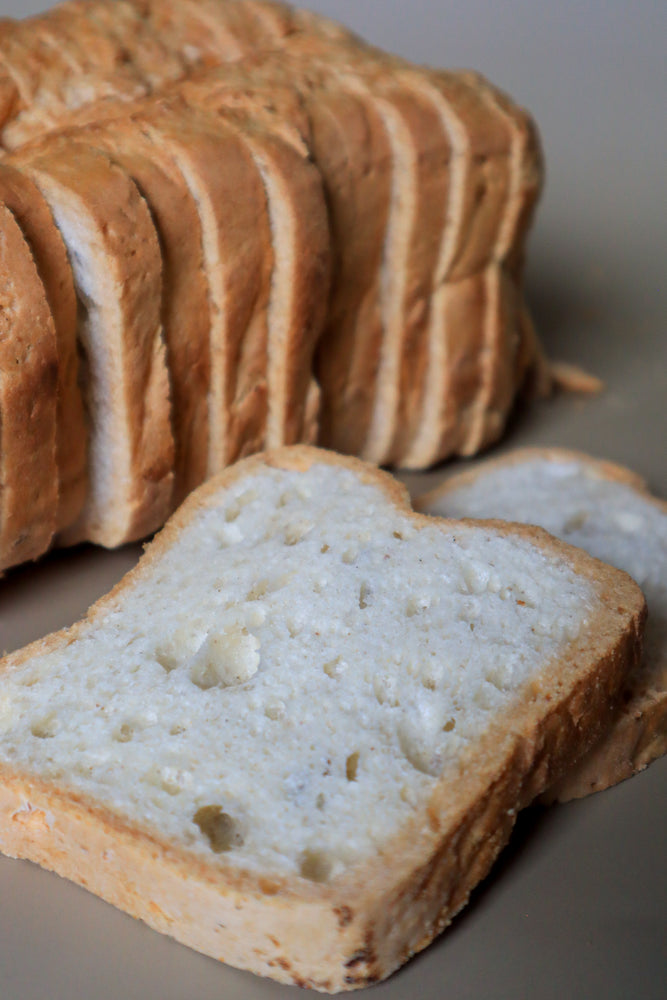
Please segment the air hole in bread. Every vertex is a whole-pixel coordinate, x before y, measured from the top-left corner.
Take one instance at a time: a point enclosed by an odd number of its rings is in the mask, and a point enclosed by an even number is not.
[[[223,853],[242,846],[244,842],[244,837],[236,820],[231,816],[219,805],[209,805],[199,808],[192,819],[207,839],[213,853]]]
[[[336,658],[326,662],[323,666],[323,670],[326,675],[333,679],[338,678],[344,671],[346,665],[343,661],[341,656],[337,656]]]
[[[412,617],[430,608],[432,603],[430,597],[426,595],[412,595],[408,600],[406,607],[406,617]]]
[[[228,687],[248,682],[257,672],[260,660],[259,650],[260,646],[259,640],[240,625],[232,625],[225,632],[210,632],[190,661],[189,670],[191,680],[198,687],[205,690],[215,687]]]
[[[570,517],[563,526],[564,533],[570,533],[581,529],[587,521],[589,516],[587,511],[579,511]]]
[[[333,866],[331,859],[324,850],[310,848],[303,851],[300,860],[299,870],[302,877],[308,880],[321,883],[327,881],[331,874]]]
[[[155,656],[156,661],[168,674],[179,666],[179,658],[171,651],[162,648],[155,651]]]
[[[263,710],[266,717],[273,721],[276,721],[284,717],[286,707],[285,702],[280,699],[276,699],[268,702]]]
[[[361,585],[359,593],[359,608],[363,610],[370,606],[372,599],[372,587],[368,582],[364,581]]]
[[[359,552],[358,548],[355,546],[349,546],[343,553],[341,558],[343,563],[348,564],[353,564],[356,560],[358,558]]]
[[[313,524],[306,521],[301,521],[290,525],[286,528],[285,535],[285,544],[288,546],[293,546],[303,541],[313,529]]]
[[[134,728],[129,722],[124,722],[114,731],[113,736],[114,740],[123,743],[130,742],[134,735]]]
[[[30,729],[32,735],[37,738],[42,739],[49,739],[55,737],[58,729],[58,720],[56,715],[52,713],[37,720],[32,723]]]

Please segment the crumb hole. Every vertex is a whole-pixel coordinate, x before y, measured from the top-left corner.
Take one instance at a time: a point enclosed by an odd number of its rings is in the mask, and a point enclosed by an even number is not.
[[[356,781],[357,777],[359,758],[360,756],[359,751],[356,751],[349,755],[346,760],[346,777],[349,782]]]
[[[168,674],[178,667],[178,660],[174,654],[162,649],[158,649],[155,653],[155,658],[157,662]]]
[[[53,738],[56,734],[58,726],[56,715],[49,715],[35,721],[31,726],[30,731],[33,736],[40,739],[46,739]]]
[[[363,610],[369,606],[372,596],[372,588],[366,581],[361,584],[359,595],[359,608]]]
[[[331,874],[332,868],[332,864],[330,859],[324,851],[315,849],[307,849],[303,851],[300,860],[300,875],[304,878],[316,882],[326,882]]]
[[[208,840],[213,853],[222,853],[243,845],[244,839],[236,821],[218,805],[207,805],[198,809],[193,818],[194,822]]]

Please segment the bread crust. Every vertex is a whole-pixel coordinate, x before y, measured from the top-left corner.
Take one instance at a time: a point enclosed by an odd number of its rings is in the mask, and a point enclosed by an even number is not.
[[[625,681],[623,697],[613,721],[594,746],[548,790],[543,797],[546,802],[564,802],[608,788],[640,771],[667,752],[667,649],[653,671],[640,670],[640,663]],[[417,508],[425,511],[434,508],[451,491],[473,484],[487,472],[533,461],[574,462],[587,468],[598,478],[627,486],[666,516],[667,503],[652,494],[643,478],[627,468],[612,462],[596,458],[579,451],[555,447],[528,447],[517,449],[499,458],[485,460],[472,469],[456,474],[415,502]]]
[[[522,537],[571,566],[592,583],[600,602],[586,633],[574,640],[558,663],[558,678],[554,682],[552,662],[528,683],[514,705],[501,714],[462,762],[461,770],[443,772],[427,804],[372,858],[324,884],[267,873],[258,875],[222,864],[211,867],[154,831],[139,829],[86,797],[3,767],[0,785],[0,846],[9,855],[30,858],[76,881],[154,927],[207,954],[276,979],[329,992],[366,986],[383,978],[432,940],[464,905],[472,888],[484,876],[508,837],[518,809],[527,804],[561,773],[606,724],[628,665],[637,659],[645,610],[642,594],[629,578],[537,529],[484,521],[484,530]],[[402,513],[411,515],[406,491],[395,481],[360,461],[301,446],[257,455],[223,472],[188,499],[147,551],[142,561],[108,596],[94,606],[84,622],[13,654],[1,664],[4,673],[34,655],[73,641],[83,628],[90,628],[134,580],[146,579],[182,528],[223,489],[266,466],[302,470],[320,462],[352,469],[360,481],[375,484]],[[415,528],[439,522],[413,513]]]
[[[174,486],[170,509],[174,508],[206,478],[208,455],[208,392],[210,381],[210,306],[202,253],[201,227],[196,204],[180,171],[170,168],[170,161],[163,157],[160,149],[142,129],[140,121],[129,118],[87,127],[84,136],[91,146],[104,150],[131,176],[148,205],[159,239],[163,270],[162,321],[171,394],[171,417],[174,440]]]
[[[489,272],[508,188],[509,134],[494,111],[464,75],[432,71],[421,74],[399,63],[396,68],[433,101],[440,114],[452,145],[450,201],[447,226],[443,229],[421,366],[426,375],[421,386],[421,405],[403,436],[400,464],[408,468],[424,468],[459,450],[466,436],[483,369],[493,361],[482,356],[481,348],[490,331],[494,338],[500,317],[500,304],[489,295]]]
[[[157,238],[146,205],[128,176],[104,155],[64,135],[49,139],[12,158],[11,164],[28,173],[45,196],[57,221],[61,210],[89,225],[96,246],[112,289],[102,304],[112,318],[102,334],[90,336],[85,322],[79,325],[79,336],[88,358],[88,386],[87,409],[90,425],[90,491],[79,521],[61,536],[65,544],[86,539],[111,547],[146,536],[164,522],[168,514],[172,488],[173,442],[170,428],[168,382],[160,323],[161,267]],[[100,386],[108,379],[112,388],[110,397],[100,396]],[[85,303],[86,289],[76,288],[81,302]]]
[[[0,571],[24,561],[37,558],[49,548],[55,530],[58,495],[58,474],[56,454],[56,424],[58,359],[55,329],[44,288],[28,244],[12,213],[0,204],[0,285],[2,300],[0,312]]]
[[[44,288],[54,323],[58,358],[58,381],[55,426],[58,475],[58,492],[56,530],[61,531],[73,523],[82,509],[87,489],[87,426],[78,379],[79,369],[76,338],[77,306],[73,278],[65,247],[47,204],[36,185],[24,174],[3,162],[0,166],[0,200],[12,213],[20,227],[31,251]]]

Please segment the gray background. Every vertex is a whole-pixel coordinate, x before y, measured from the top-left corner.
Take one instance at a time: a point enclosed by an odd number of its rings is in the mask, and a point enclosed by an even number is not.
[[[310,7],[345,21],[374,42],[419,61],[479,69],[530,109],[541,126],[549,178],[531,242],[527,289],[539,330],[551,356],[577,362],[604,379],[606,391],[596,398],[558,397],[517,415],[500,450],[526,443],[576,446],[634,467],[667,497],[666,258],[667,72],[667,4],[656,2],[507,0],[503,3],[370,0],[315,0]],[[632,780],[593,798],[558,808],[527,810],[496,869],[449,931],[386,984],[372,990],[378,1000],[494,998],[660,1000],[667,995],[667,759]],[[297,992],[216,964],[156,934],[80,890],[28,864],[0,859],[0,997],[4,1000],[71,1000],[76,996],[92,1000],[193,1000],[291,997]],[[137,558],[137,548],[110,554],[81,549],[10,574],[0,585],[0,649],[11,649],[76,619],[95,597],[105,592]],[[34,13],[47,5],[4,1],[0,5],[2,15]],[[451,468],[406,479],[414,491],[435,484]]]

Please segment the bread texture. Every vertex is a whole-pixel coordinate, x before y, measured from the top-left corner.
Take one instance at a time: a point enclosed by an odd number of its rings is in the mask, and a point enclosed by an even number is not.
[[[169,418],[168,381],[160,323],[161,261],[156,234],[146,205],[129,176],[103,154],[82,143],[72,142],[65,136],[56,136],[13,156],[11,165],[27,173],[46,199],[69,251],[80,305],[78,337],[86,368],[82,376],[89,427],[89,493],[79,519],[63,534],[70,542],[89,540],[111,547],[142,538],[162,524],[169,513],[173,472],[173,442]]]
[[[56,333],[45,290],[29,246],[13,214],[4,205],[0,207],[0,570],[39,556],[50,546],[56,527],[58,480],[56,449],[57,369],[58,363]]]
[[[56,527],[58,532],[67,528],[76,520],[82,509],[87,489],[87,426],[79,380],[79,366],[77,348],[77,303],[72,272],[64,243],[45,199],[27,175],[3,163],[0,167],[0,200],[15,218],[29,246],[48,301],[56,336],[58,380],[55,423],[58,488]],[[33,319],[33,336],[38,325]]]
[[[202,952],[275,979],[330,992],[361,987],[382,979],[431,941],[459,911],[508,838],[518,810],[546,788],[597,736],[613,711],[626,671],[637,659],[645,609],[640,589],[625,575],[535,529],[492,522],[446,522],[413,514],[402,486],[372,466],[315,449],[297,446],[246,459],[195,492],[148,549],[138,567],[79,624],[7,657],[0,669],[0,847],[9,855],[30,858],[86,886],[128,912]]]
[[[567,801],[607,788],[633,775],[667,752],[667,502],[652,496],[643,480],[627,468],[580,453],[558,448],[525,449],[512,452],[502,458],[485,461],[472,471],[452,476],[439,488],[416,501],[419,510],[447,517],[498,517],[538,524],[562,539],[629,573],[644,590],[649,610],[643,661],[626,677],[622,703],[612,724],[586,756],[546,793],[549,800]]]

